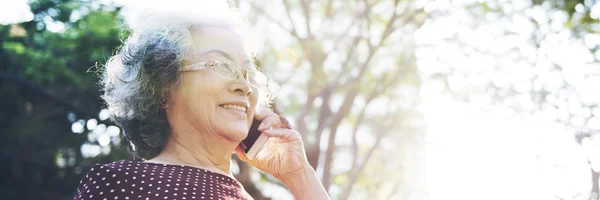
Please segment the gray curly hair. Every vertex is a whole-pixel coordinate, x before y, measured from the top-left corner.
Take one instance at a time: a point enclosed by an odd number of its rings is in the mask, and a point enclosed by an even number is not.
[[[191,53],[192,47],[191,36],[193,32],[200,30],[204,26],[224,23],[241,29],[246,41],[252,36],[248,23],[241,18],[236,10],[228,9],[201,15],[182,15],[176,12],[164,12],[150,11],[132,12],[124,15],[131,33],[117,53],[108,60],[102,73],[100,82],[104,93],[102,97],[105,101],[113,119],[123,130],[121,134],[122,142],[134,156],[144,159],[150,159],[158,155],[163,149],[171,133],[165,110],[161,108],[160,102],[169,98],[169,93],[179,85],[179,70],[185,58]],[[270,100],[261,96],[261,107],[268,106]],[[266,95],[267,91],[261,91],[262,96]],[[246,47],[253,51],[252,47]]]

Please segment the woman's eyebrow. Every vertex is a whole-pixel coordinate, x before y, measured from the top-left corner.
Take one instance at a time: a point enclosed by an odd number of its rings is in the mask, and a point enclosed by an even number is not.
[[[224,51],[216,49],[215,49],[208,51],[202,54],[201,56],[205,56],[212,53],[216,53],[221,55],[230,60],[232,61],[236,60],[232,56]],[[244,64],[252,62],[249,60],[245,60],[243,63]]]

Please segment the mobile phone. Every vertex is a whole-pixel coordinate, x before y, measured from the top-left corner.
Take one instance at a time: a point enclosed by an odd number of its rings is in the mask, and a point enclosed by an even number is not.
[[[264,135],[258,130],[258,127],[262,122],[263,121],[254,119],[247,136],[239,145],[240,147],[246,155],[248,159],[253,160],[265,144],[267,141],[268,137]]]

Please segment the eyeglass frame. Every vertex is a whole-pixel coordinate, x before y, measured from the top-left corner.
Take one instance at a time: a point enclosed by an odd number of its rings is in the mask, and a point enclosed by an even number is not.
[[[264,74],[263,75],[265,78],[265,85],[253,85],[250,80],[249,75],[250,70],[238,67],[236,67],[235,63],[230,61],[210,60],[208,60],[204,61],[200,61],[200,62],[188,65],[183,66],[178,70],[183,72],[186,71],[192,71],[206,69],[211,68],[220,76],[224,78],[232,80],[236,80],[241,76],[251,85],[255,86],[256,87],[266,87],[268,83],[267,84],[268,80]],[[224,77],[223,75],[216,71],[217,66],[215,66],[219,63],[227,63],[233,66],[234,66],[235,72],[236,72],[234,78]],[[263,73],[259,70],[256,70],[256,72],[261,73]]]

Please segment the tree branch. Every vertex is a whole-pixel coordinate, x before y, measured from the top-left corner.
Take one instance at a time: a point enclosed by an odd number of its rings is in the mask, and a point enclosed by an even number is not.
[[[68,101],[57,96],[49,92],[44,88],[18,77],[14,77],[2,74],[0,74],[0,80],[12,82],[44,96],[48,99],[72,111],[78,115],[85,116],[85,118],[91,118],[97,114],[91,113],[72,104]]]
[[[402,181],[399,178],[395,183],[393,187],[392,186],[393,190],[390,192],[391,193],[386,196],[388,197],[384,199],[388,200],[391,200],[393,196],[397,193],[399,189],[397,188],[400,188],[400,185]]]
[[[342,104],[335,115],[329,118],[327,122],[331,121],[331,125],[329,125],[330,132],[328,140],[328,144],[325,159],[323,178],[323,184],[326,190],[328,190],[331,183],[330,179],[331,174],[332,156],[335,149],[335,139],[337,132],[337,128],[341,122],[344,116],[349,112],[356,97],[358,93],[359,87],[359,82],[354,82],[347,93],[346,93],[344,102]]]
[[[351,169],[355,168],[356,167],[358,155],[357,134],[358,129],[362,123],[363,120],[366,112],[366,109],[374,99],[382,93],[377,90],[378,89],[373,89],[371,93],[368,96],[365,105],[361,110],[357,120],[354,125],[353,127],[352,134],[352,148],[351,146],[353,157],[352,165]],[[392,83],[397,82],[395,81],[391,81],[384,85],[383,93]],[[400,77],[398,74],[396,77]]]
[[[283,85],[287,84],[296,73],[297,72],[299,68],[302,63],[303,62],[295,62],[292,68],[293,71],[288,76],[284,78],[280,81],[278,81],[279,83],[277,84],[282,85]],[[297,61],[300,61],[304,59],[298,58]]]
[[[233,157],[237,164],[239,168],[239,173],[235,175],[235,178],[243,185],[245,189],[254,199],[261,200],[270,200],[270,198],[267,198],[263,196],[262,192],[256,187],[254,183],[251,179],[251,171],[252,169],[250,165],[241,160],[236,156],[233,156]]]
[[[302,40],[298,34],[295,24],[291,16],[291,12],[289,4],[287,1],[288,0],[283,0],[284,6],[285,7],[287,16],[290,21],[290,23],[292,26],[292,32],[294,33],[293,35],[297,37],[300,42]]]
[[[268,19],[276,24],[285,31],[289,33],[291,35],[297,38],[299,38],[299,37],[296,32],[292,22],[292,30],[290,30],[281,23],[280,21],[276,20],[265,12],[263,9],[258,6],[257,6],[252,2],[250,2],[251,7],[259,13],[266,17]]]
[[[394,31],[393,24],[395,23],[396,13],[396,9],[394,9],[394,13],[392,14],[391,18],[388,22],[379,42],[374,48],[370,48],[369,54],[366,60],[362,65],[359,73],[356,77],[351,80],[353,84],[348,92],[347,92],[341,107],[338,111],[333,117],[330,127],[330,132],[328,144],[327,148],[324,169],[331,169],[332,156],[334,151],[336,147],[334,142],[336,137],[337,129],[342,119],[346,116],[350,109],[355,99],[358,92],[358,86],[355,84],[360,82],[366,71],[369,66],[368,64],[375,54],[384,43],[388,36]],[[325,170],[323,174],[323,184],[326,189],[328,189],[330,185],[330,179],[331,173],[329,170]],[[395,4],[396,6],[399,0],[395,0]]]
[[[326,12],[325,14],[326,18],[330,18],[332,15],[332,8],[333,0],[328,0],[325,11]]]
[[[390,131],[389,129],[383,131],[378,134],[377,135],[376,143],[370,148],[365,156],[365,159],[355,168],[353,168],[352,172],[354,172],[349,175],[350,177],[349,182],[344,189],[344,192],[341,194],[349,194],[352,190],[352,188],[356,182],[359,176],[362,172],[363,171],[366,164],[371,158],[375,150],[379,147],[382,140]],[[339,199],[345,199],[348,197],[343,197]]]
[[[351,192],[354,185],[358,179],[359,176],[363,171],[366,164],[370,159],[372,155],[376,148],[378,148],[381,141],[391,130],[391,127],[394,125],[393,120],[388,125],[378,131],[376,142],[369,150],[365,156],[362,162],[356,166],[358,158],[356,139],[356,132],[358,125],[356,125],[353,134],[353,154],[354,156],[352,165],[351,170],[349,174],[349,178],[348,182],[342,191],[341,197],[343,197],[339,199],[346,199]],[[398,111],[393,111],[388,113],[385,119],[390,119],[389,116],[391,112],[395,113],[391,119],[396,119]],[[361,116],[358,118],[363,118],[366,105],[361,112]]]
[[[306,38],[311,38],[313,37],[312,32],[310,26],[311,15],[310,12],[310,4],[311,4],[310,0],[301,0],[301,5],[305,18],[305,25],[307,29],[307,34],[308,34]]]

